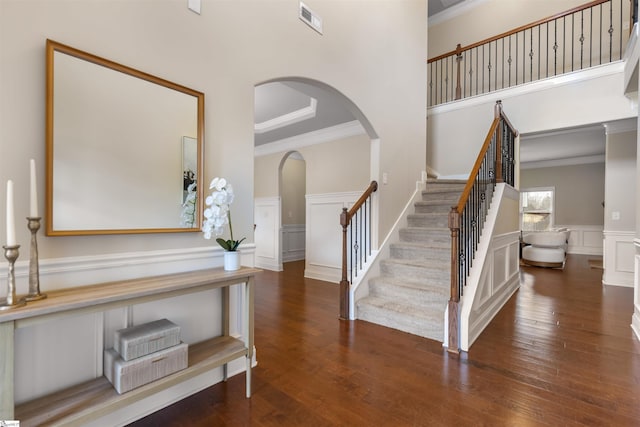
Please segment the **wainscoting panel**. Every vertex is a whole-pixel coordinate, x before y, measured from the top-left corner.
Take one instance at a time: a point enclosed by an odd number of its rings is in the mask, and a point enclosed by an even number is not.
[[[280,229],[281,202],[279,197],[271,197],[267,198],[256,198],[254,201],[255,240],[256,248],[256,267],[274,271],[282,271],[282,263],[280,251],[281,246]]]
[[[598,255],[603,256],[603,226],[591,225],[557,225],[557,227],[565,227],[571,230],[569,238],[568,253],[573,254]]]
[[[603,265],[604,269],[603,276],[603,284],[616,286],[633,287],[634,283],[634,273],[635,251],[634,242],[635,232],[604,231],[604,249],[605,253]]]
[[[462,349],[466,351],[486,327],[500,309],[519,287],[519,232],[513,232],[493,237],[488,252],[488,258],[481,272],[475,299],[469,315],[468,343],[462,343]]]
[[[634,313],[632,319],[631,327],[636,337],[640,340],[640,270],[640,239],[634,239],[633,243],[634,247],[634,270],[635,274],[634,297]]]
[[[353,191],[344,193],[337,193],[310,195],[306,195],[306,228],[305,277],[337,283],[341,280],[342,252],[342,228],[340,224],[340,215],[343,208],[352,206],[361,194]]]
[[[306,224],[284,224],[282,227],[282,261],[285,262],[296,261],[305,259],[305,232]]]

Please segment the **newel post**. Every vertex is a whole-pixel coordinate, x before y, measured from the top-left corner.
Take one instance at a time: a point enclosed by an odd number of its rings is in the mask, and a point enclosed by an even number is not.
[[[502,138],[504,125],[504,121],[502,119],[502,104],[500,99],[496,103],[494,112],[495,112],[494,118],[500,120],[500,121],[496,130],[496,144],[495,175],[495,182],[498,183],[504,182],[502,163],[503,158],[502,151]]]
[[[448,352],[458,354],[460,346],[459,345],[459,294],[459,247],[458,240],[460,229],[460,214],[455,205],[449,213],[448,224],[451,231],[451,263],[450,286],[450,299],[448,305]]]
[[[343,208],[340,218],[340,223],[342,227],[343,240],[342,247],[342,277],[340,283],[340,309],[339,318],[342,320],[349,320],[349,307],[350,303],[349,292],[350,284],[347,278],[347,230],[349,221],[347,208]]]
[[[461,99],[462,96],[461,91],[461,69],[462,53],[461,44],[457,44],[456,49],[456,53],[457,73],[457,77],[456,92],[455,99],[457,100]]]

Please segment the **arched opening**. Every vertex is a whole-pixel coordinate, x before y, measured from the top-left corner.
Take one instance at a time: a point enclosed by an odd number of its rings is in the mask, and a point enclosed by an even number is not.
[[[299,152],[287,152],[280,163],[279,172],[279,192],[281,203],[281,227],[282,233],[281,258],[283,263],[305,260],[306,209],[305,205],[306,187],[306,161]]]
[[[305,259],[305,277],[339,283],[341,274],[341,231],[339,217],[343,207],[349,207],[362,193],[372,180],[379,180],[379,143],[377,134],[369,121],[357,105],[338,90],[322,82],[298,77],[284,77],[263,82],[255,86],[255,150],[254,175],[256,231],[256,266],[281,271],[285,261]],[[293,206],[287,195],[290,184],[300,190],[302,178],[287,179],[290,168],[301,171],[304,164],[304,201],[297,195]],[[260,231],[260,220],[268,218],[270,222]],[[299,213],[304,210],[304,223]]]

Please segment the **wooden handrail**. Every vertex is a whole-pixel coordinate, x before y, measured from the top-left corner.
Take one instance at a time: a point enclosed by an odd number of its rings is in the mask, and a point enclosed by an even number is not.
[[[349,293],[350,283],[348,279],[347,246],[347,231],[352,219],[371,196],[378,188],[378,183],[374,179],[363,193],[350,209],[343,208],[340,217],[340,223],[342,227],[343,240],[342,245],[342,274],[340,284],[340,319],[345,320],[349,320],[349,313],[350,297]]]
[[[455,207],[458,213],[462,212],[467,201],[472,188],[473,187],[475,178],[479,171],[487,151],[491,143],[493,136],[495,133],[496,129],[500,122],[500,117],[496,117],[493,121],[486,137],[483,145],[477,158],[458,203]]]
[[[360,197],[351,208],[352,209],[343,208],[343,212],[341,215],[340,222],[343,227],[347,227],[351,219],[355,214],[362,206],[365,202],[371,195],[374,192],[378,190],[378,184],[375,180],[370,183],[368,187]]]
[[[448,219],[448,225],[451,232],[451,245],[450,296],[448,307],[448,352],[453,353],[459,353],[459,308],[460,296],[466,283],[465,272],[468,274],[482,227],[485,216],[481,216],[482,209],[478,208],[471,222],[471,229],[477,226],[473,239],[468,239],[469,221],[463,228],[462,219],[469,212],[468,202],[474,203],[476,199],[489,201],[493,190],[488,195],[485,189],[478,190],[480,184],[477,180],[483,175],[485,180],[488,176],[492,187],[498,182],[506,182],[513,185],[513,174],[511,170],[511,159],[506,160],[505,176],[503,176],[503,149],[502,144],[507,144],[507,151],[511,152],[513,141],[512,137],[517,137],[518,133],[503,113],[501,101],[497,101],[495,106],[494,117],[487,135],[457,204],[452,206]],[[489,169],[493,174],[486,175],[487,161],[493,162]],[[475,192],[475,199],[470,200],[471,192]],[[508,137],[503,141],[506,127]],[[478,191],[482,192],[478,198]],[[487,204],[484,209],[489,209]]]
[[[472,44],[468,46],[462,47],[459,45],[453,50],[430,59],[428,59],[427,63],[434,62],[454,55],[458,55],[465,51],[478,47],[483,45],[518,33],[553,21],[560,18],[579,12],[610,1],[611,0],[595,0],[583,5],[575,7],[571,9],[539,20],[516,28],[497,35]]]

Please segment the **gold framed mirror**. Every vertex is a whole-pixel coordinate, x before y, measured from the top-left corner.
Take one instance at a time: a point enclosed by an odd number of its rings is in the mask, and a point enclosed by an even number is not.
[[[46,42],[46,235],[71,235],[158,233],[199,231],[202,223],[203,187],[197,184],[203,181],[204,94],[177,84],[51,40]]]

